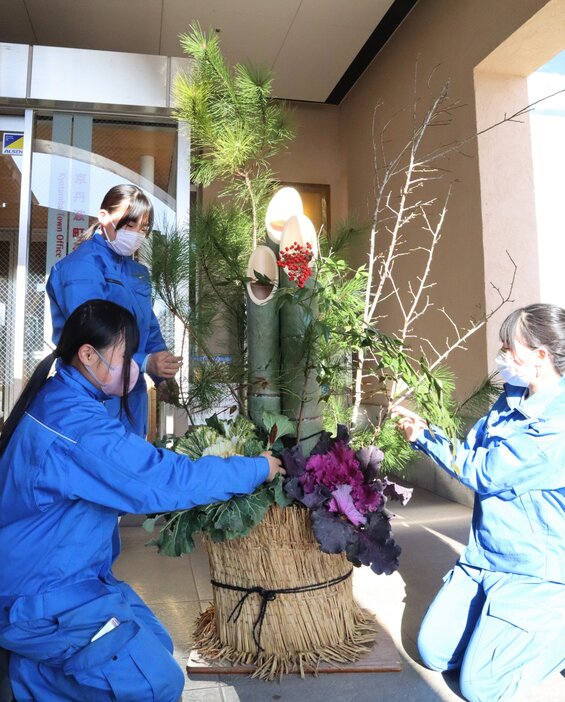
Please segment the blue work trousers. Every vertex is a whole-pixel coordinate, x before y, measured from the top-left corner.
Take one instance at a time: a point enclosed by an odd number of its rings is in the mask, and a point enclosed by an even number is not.
[[[565,584],[544,581],[534,577],[488,571],[459,564],[446,576],[444,585],[432,603],[423,621],[418,638],[418,648],[425,665],[434,670],[442,671],[460,669],[460,686],[463,696],[470,702],[503,702],[539,683],[554,672],[565,668]]]
[[[47,616],[39,620],[17,623],[18,630],[9,632],[20,653],[10,653],[10,678],[16,702],[178,702],[184,686],[184,673],[173,657],[173,644],[169,635],[153,613],[126,583],[117,583],[109,597],[98,598],[53,617]],[[102,609],[105,618],[111,611],[121,621],[118,626],[94,641],[82,646],[76,646]],[[94,631],[104,622],[99,621]],[[112,610],[105,611],[109,603]]]

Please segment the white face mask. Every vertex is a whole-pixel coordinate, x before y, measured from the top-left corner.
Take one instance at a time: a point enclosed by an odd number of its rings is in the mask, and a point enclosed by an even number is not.
[[[117,230],[114,240],[110,240],[106,234],[107,245],[117,254],[123,256],[131,256],[140,248],[145,238],[145,236],[131,229],[125,227]]]
[[[529,365],[522,365],[517,363],[508,352],[500,351],[495,360],[498,372],[505,382],[511,385],[522,387],[528,387],[534,375],[534,368]]]

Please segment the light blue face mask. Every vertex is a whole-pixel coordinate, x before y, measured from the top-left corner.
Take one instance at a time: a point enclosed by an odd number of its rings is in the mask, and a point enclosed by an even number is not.
[[[83,364],[86,370],[96,382],[96,384],[106,395],[123,396],[123,364],[116,365],[112,365],[93,347],[94,351],[100,359],[107,367],[110,373],[110,380],[105,383],[101,382],[90,368]],[[139,365],[132,359],[130,363],[130,371],[129,386],[127,392],[130,393],[137,382],[139,375]]]
[[[533,368],[528,365],[519,365],[508,352],[500,351],[496,358],[496,364],[498,372],[505,382],[511,385],[521,387],[529,387],[533,374]]]

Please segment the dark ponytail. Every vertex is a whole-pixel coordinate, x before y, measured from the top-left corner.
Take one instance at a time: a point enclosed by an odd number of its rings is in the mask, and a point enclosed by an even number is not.
[[[3,454],[20,420],[47,379],[54,361],[59,358],[65,364],[70,365],[82,345],[88,344],[99,351],[113,346],[125,339],[123,383],[124,392],[121,400],[121,408],[131,420],[131,415],[128,404],[127,392],[130,378],[130,363],[139,342],[139,331],[134,317],[128,310],[112,302],[104,300],[90,300],[77,307],[67,320],[63,328],[60,340],[55,350],[39,363],[3,426],[0,436],[0,456]]]
[[[42,360],[36,367],[33,373],[4,424],[0,436],[0,456],[3,454],[14,431],[21,418],[31,403],[33,399],[45,382],[56,358],[56,350]]]

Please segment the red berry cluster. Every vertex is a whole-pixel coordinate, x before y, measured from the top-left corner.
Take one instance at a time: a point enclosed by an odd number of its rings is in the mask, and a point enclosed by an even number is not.
[[[313,257],[312,245],[308,242],[304,247],[295,242],[295,243],[281,250],[280,254],[280,258],[277,262],[278,266],[286,269],[287,274],[290,281],[296,281],[299,287],[303,288],[306,281],[312,273],[312,269],[309,264]]]

